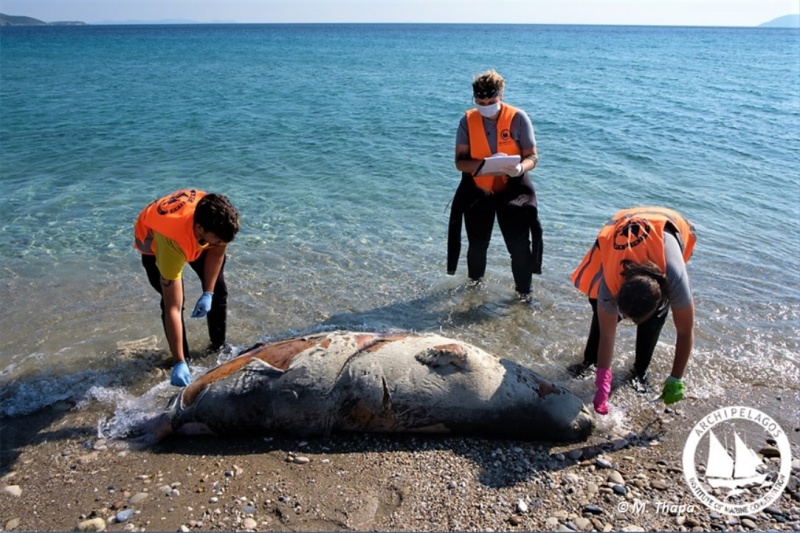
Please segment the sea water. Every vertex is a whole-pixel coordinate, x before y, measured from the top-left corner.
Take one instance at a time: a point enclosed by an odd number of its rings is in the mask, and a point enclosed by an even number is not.
[[[606,220],[619,208],[659,204],[679,210],[695,224],[699,241],[688,267],[697,308],[695,347],[686,377],[691,395],[713,399],[731,390],[797,396],[800,373],[800,174],[800,31],[788,29],[513,25],[293,24],[40,27],[2,27],[0,40],[0,416],[21,416],[63,399],[79,404],[113,394],[129,399],[142,371],[123,360],[131,348],[161,351],[167,371],[169,356],[159,317],[158,300],[132,247],[132,225],[147,202],[183,187],[227,194],[242,214],[242,231],[229,249],[226,277],[230,289],[228,339],[236,353],[257,341],[331,329],[439,332],[531,366],[591,400],[592,382],[571,383],[563,368],[582,357],[591,308],[568,278]],[[504,100],[525,110],[534,122],[541,160],[534,174],[544,232],[544,272],[535,278],[531,305],[516,302],[508,257],[498,229],[492,239],[484,288],[469,290],[463,253],[456,276],[446,276],[447,207],[460,178],[453,164],[455,132],[463,112],[471,106],[472,76],[489,68],[496,68],[508,81]],[[656,381],[669,374],[675,333],[669,321],[651,365]],[[635,327],[620,327],[614,365],[618,373],[631,366]],[[201,352],[209,342],[203,321],[186,318],[191,350]],[[186,297],[190,310],[202,288],[187,268]]]

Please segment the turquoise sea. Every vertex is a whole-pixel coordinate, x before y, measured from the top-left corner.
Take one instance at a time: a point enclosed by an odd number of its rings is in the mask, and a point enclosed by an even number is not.
[[[155,292],[149,286],[132,243],[132,221],[147,202],[180,187],[226,193],[243,213],[243,230],[231,248],[225,275],[231,291],[228,340],[238,352],[255,342],[323,329],[440,331],[528,365],[591,399],[591,382],[571,383],[563,368],[581,357],[591,309],[568,279],[603,223],[615,210],[636,205],[665,205],[683,212],[698,228],[698,245],[689,266],[697,307],[696,343],[687,377],[689,395],[715,403],[746,395],[781,396],[796,407],[800,391],[800,30],[676,27],[298,24],[41,27],[2,27],[0,42],[0,416],[22,416],[62,400],[77,404],[135,391],[141,377],[125,360],[142,350],[160,350],[168,358]],[[535,125],[541,162],[534,174],[545,235],[544,273],[534,279],[534,302],[530,307],[515,301],[508,257],[497,229],[491,246],[486,288],[468,291],[464,255],[456,277],[445,275],[448,204],[460,177],[453,167],[454,137],[461,114],[471,106],[470,79],[488,68],[495,68],[507,79],[506,101],[527,111]],[[659,383],[671,366],[674,330],[668,321],[651,368]],[[635,327],[622,327],[618,336],[615,370],[621,375],[631,365]],[[207,346],[205,326],[187,316],[190,346],[199,352]],[[193,306],[201,287],[187,270],[187,306]],[[192,365],[196,373],[214,363],[205,357]]]

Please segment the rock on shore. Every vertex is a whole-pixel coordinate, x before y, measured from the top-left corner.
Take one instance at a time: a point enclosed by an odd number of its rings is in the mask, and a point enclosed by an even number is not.
[[[645,406],[628,410],[630,431],[618,429],[594,437],[587,443],[559,447],[525,442],[446,437],[337,434],[328,439],[303,440],[283,438],[224,439],[207,437],[168,439],[153,448],[139,451],[120,449],[120,443],[96,438],[96,422],[104,413],[88,410],[36,414],[23,420],[4,421],[0,502],[0,525],[6,530],[120,530],[124,531],[265,530],[438,530],[681,531],[800,530],[800,508],[797,477],[800,465],[795,462],[792,478],[785,492],[768,508],[748,516],[734,517],[713,513],[690,494],[681,469],[681,450],[695,416],[676,409],[656,410]]]

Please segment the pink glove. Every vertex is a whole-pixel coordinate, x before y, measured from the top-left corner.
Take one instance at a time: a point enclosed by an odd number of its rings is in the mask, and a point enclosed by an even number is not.
[[[611,389],[612,377],[612,372],[610,368],[599,368],[598,366],[596,375],[595,384],[597,388],[597,392],[594,399],[594,407],[596,412],[602,415],[608,414],[609,410],[607,403]]]

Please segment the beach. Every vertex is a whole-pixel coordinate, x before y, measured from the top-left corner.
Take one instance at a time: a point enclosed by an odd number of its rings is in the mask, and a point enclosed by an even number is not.
[[[512,25],[458,24],[169,24],[2,27],[0,100],[0,188],[0,527],[6,530],[311,530],[797,530],[797,469],[785,477],[786,488],[768,508],[736,517],[710,509],[692,492],[683,472],[683,451],[695,425],[720,408],[745,405],[774,417],[791,443],[779,465],[797,466],[800,404],[800,222],[798,218],[800,115],[797,87],[800,40],[795,29],[554,25]],[[189,270],[184,273],[191,372],[195,377],[258,343],[331,330],[434,333],[464,341],[525,366],[572,391],[589,407],[595,391],[593,380],[574,380],[565,369],[582,356],[593,312],[569,277],[613,213],[632,206],[666,206],[689,218],[697,231],[697,246],[687,266],[696,310],[686,399],[672,407],[650,402],[671,370],[677,333],[668,317],[649,368],[654,391],[641,396],[623,382],[634,361],[635,330],[627,320],[617,330],[612,411],[587,442],[566,444],[487,440],[470,437],[343,435],[303,440],[283,435],[173,437],[146,449],[127,449],[132,442],[114,428],[158,411],[176,390],[168,384],[171,366],[155,293],[132,246],[134,220],[147,203],[186,186],[227,195],[241,213],[241,231],[229,247],[224,276],[229,287],[227,352],[207,356],[206,322],[188,317],[203,287]],[[544,240],[542,274],[534,276],[531,302],[517,300],[507,248],[495,227],[482,285],[470,286],[465,237],[456,275],[446,275],[449,207],[460,178],[452,153],[459,121],[473,106],[471,80],[491,67],[507,79],[503,101],[526,112],[534,125],[540,161],[533,173]],[[774,446],[760,428],[748,422],[737,428],[755,454]],[[719,436],[732,454],[735,432],[728,426]],[[757,457],[774,474],[774,450]],[[703,435],[696,460],[701,464],[710,436]]]
[[[681,458],[690,428],[718,406],[692,397],[672,406],[652,405],[641,396],[625,410],[625,426],[601,421],[586,442],[553,444],[446,436],[355,434],[334,434],[326,438],[299,439],[284,435],[256,435],[231,438],[212,436],[173,436],[143,449],[130,440],[101,438],[97,428],[115,413],[106,404],[94,402],[80,409],[64,401],[24,418],[3,419],[1,436],[0,523],[6,531],[112,530],[135,531],[245,530],[250,531],[444,531],[683,531],[800,530],[800,461],[793,459],[791,479],[778,498],[765,509],[735,517],[709,509],[692,494],[683,472]],[[798,420],[791,415],[798,399],[774,396],[767,398],[749,397],[749,404],[768,413],[788,407],[788,418],[775,417],[790,436],[793,457],[797,457]],[[164,353],[132,353],[147,375],[152,387],[165,375]],[[775,448],[765,441],[752,443],[763,456]],[[731,391],[731,401],[744,392]]]

